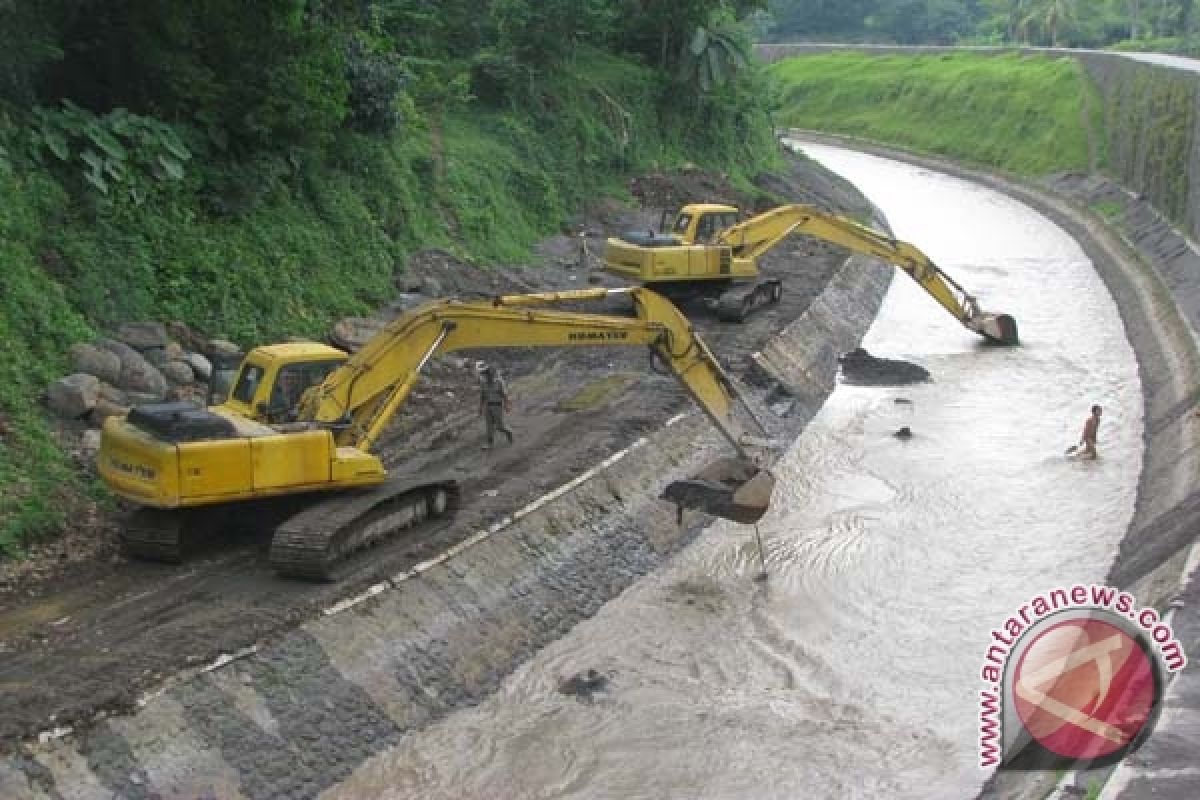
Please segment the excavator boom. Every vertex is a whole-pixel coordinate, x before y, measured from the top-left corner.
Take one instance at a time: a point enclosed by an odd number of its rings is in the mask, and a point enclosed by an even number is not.
[[[791,233],[805,234],[890,263],[904,271],[936,301],[966,327],[997,343],[1017,344],[1016,322],[1011,316],[980,311],[977,300],[912,244],[897,240],[847,218],[804,205],[789,205],[774,209],[723,231],[717,242],[732,247],[735,257],[758,258]]]

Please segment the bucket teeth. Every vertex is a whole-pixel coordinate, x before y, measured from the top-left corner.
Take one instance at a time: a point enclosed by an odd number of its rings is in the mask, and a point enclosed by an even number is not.
[[[775,482],[772,475],[743,460],[730,458],[712,463],[691,479],[673,482],[665,488],[661,497],[675,504],[681,517],[683,509],[697,510],[718,517],[744,524],[755,524],[768,510]]]

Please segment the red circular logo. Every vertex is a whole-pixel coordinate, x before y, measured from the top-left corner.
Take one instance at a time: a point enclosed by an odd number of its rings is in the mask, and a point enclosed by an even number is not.
[[[1140,641],[1115,625],[1095,618],[1077,618],[1056,623],[1037,632],[1016,666],[1010,686],[1016,710],[1027,732],[1049,751],[1066,758],[1093,759],[1107,756],[1131,744],[1151,720],[1159,696],[1152,659]]]

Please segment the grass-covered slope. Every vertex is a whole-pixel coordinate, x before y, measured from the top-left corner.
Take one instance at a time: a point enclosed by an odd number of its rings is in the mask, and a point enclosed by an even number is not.
[[[343,132],[320,158],[273,154],[234,164],[196,146],[185,179],[156,186],[141,205],[98,198],[54,165],[21,156],[29,120],[0,112],[0,326],[6,352],[0,360],[0,409],[10,431],[0,436],[0,554],[16,552],[25,543],[68,522],[87,490],[56,442],[37,397],[49,382],[67,372],[67,348],[127,319],[181,319],[202,330],[251,344],[290,334],[323,335],[332,319],[377,305],[388,296],[408,254],[422,247],[442,246],[481,262],[522,259],[536,239],[558,230],[584,202],[605,193],[622,193],[626,175],[640,168],[690,161],[727,172],[743,181],[778,158],[766,112],[693,119],[684,110],[664,111],[661,73],[601,52],[582,54],[543,86],[543,108],[497,111],[468,104],[453,112],[414,114],[406,127],[386,138]]]
[[[1088,169],[1092,159],[1103,162],[1103,120],[1100,99],[1076,60],[1038,56],[963,54],[873,56],[859,53],[839,53],[796,57],[776,63],[769,69],[782,90],[782,108],[775,120],[782,125],[858,136],[1029,176],[1057,171]],[[1089,154],[1089,140],[1096,152]]]

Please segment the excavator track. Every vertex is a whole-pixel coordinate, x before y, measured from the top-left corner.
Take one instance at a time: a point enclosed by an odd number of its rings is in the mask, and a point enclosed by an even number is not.
[[[345,495],[332,496],[289,518],[276,529],[270,548],[270,565],[282,576],[321,581],[337,580],[338,570],[354,553],[376,545],[403,530],[414,527],[425,520],[454,512],[459,506],[461,494],[458,483],[451,478],[417,479],[408,477],[389,481],[371,490]]]
[[[139,509],[130,516],[119,535],[122,553],[136,559],[179,564],[184,560],[184,536],[186,525],[184,512],[153,509]]]
[[[715,310],[719,319],[726,322],[742,322],[756,310],[762,307],[779,302],[782,295],[782,284],[779,280],[771,279],[752,284],[736,285],[722,293],[716,300]]]

